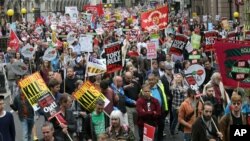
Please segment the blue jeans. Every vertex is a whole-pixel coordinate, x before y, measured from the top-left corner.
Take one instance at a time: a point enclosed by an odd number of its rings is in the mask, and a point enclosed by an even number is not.
[[[172,135],[174,135],[175,131],[178,121],[178,114],[177,109],[172,107],[172,110],[173,120],[170,126],[170,130]]]
[[[19,122],[21,122],[22,130],[22,141],[32,141],[32,130],[34,123],[34,119],[29,119],[25,118],[21,121]]]
[[[191,133],[184,133],[184,141],[191,141]]]

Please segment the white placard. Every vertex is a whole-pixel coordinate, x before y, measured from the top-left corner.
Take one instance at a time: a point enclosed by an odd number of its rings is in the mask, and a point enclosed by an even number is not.
[[[82,36],[79,38],[79,42],[81,46],[81,51],[84,52],[93,52],[93,36],[91,35],[85,35],[87,36]]]
[[[71,7],[65,7],[65,13],[69,14],[70,17],[72,22],[76,22],[78,18],[78,13],[79,13],[77,9],[77,7],[73,6]]]

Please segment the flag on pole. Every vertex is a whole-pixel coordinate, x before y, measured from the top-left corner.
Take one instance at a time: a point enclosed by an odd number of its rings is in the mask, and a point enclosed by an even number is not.
[[[10,34],[9,38],[8,47],[12,48],[14,50],[18,51],[19,47],[19,41],[20,41],[15,32],[11,29],[10,30]]]

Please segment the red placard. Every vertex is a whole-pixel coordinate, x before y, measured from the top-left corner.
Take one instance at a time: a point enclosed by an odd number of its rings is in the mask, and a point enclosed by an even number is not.
[[[156,25],[158,26],[160,30],[166,28],[168,24],[168,7],[167,5],[162,7],[150,11],[144,12],[141,14],[141,26],[143,30],[147,30],[150,31],[152,27],[156,26]]]
[[[188,37],[183,34],[177,34],[175,37],[175,38],[172,44],[170,49],[170,53],[177,55],[180,55],[178,56],[182,55],[183,51],[184,50],[186,45],[188,41]]]
[[[250,61],[250,43],[248,42],[239,42],[233,43],[229,41],[217,41],[214,46],[215,46],[215,49],[222,78],[223,83],[225,86],[238,87],[239,83],[239,87],[248,88],[250,87],[250,67],[249,69]]]
[[[147,59],[156,59],[157,57],[157,52],[155,43],[151,42],[147,43]]]
[[[215,42],[218,38],[219,34],[218,31],[206,31],[204,35],[205,37],[205,51],[214,51],[215,50],[214,46]]]
[[[155,127],[144,123],[144,130],[143,137],[143,141],[153,141],[154,139],[155,131]]]
[[[103,7],[101,2],[100,4],[94,5],[85,5],[83,6],[83,10],[88,11],[90,11],[92,13],[98,13],[99,16],[103,15],[104,13]]]

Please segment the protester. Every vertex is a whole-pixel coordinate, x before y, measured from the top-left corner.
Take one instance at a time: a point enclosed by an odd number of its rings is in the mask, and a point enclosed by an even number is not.
[[[104,110],[104,106],[105,102],[103,100],[99,99],[96,102],[96,106],[94,111],[90,114],[88,116],[85,122],[85,137],[87,141],[96,141],[99,135],[105,133],[106,128],[110,127],[109,126],[109,119],[108,115],[105,114],[103,110]]]
[[[110,118],[110,125],[106,130],[105,134],[107,134],[110,139],[117,140],[118,140],[135,141],[135,137],[132,131],[129,126],[122,124],[123,119],[121,118],[123,118],[122,114],[119,110],[115,110],[111,113]]]
[[[60,92],[63,93],[65,92],[71,95],[74,91],[76,87],[75,84],[78,79],[75,77],[74,73],[74,69],[70,67],[68,68],[67,69],[67,75],[64,81],[61,83]]]
[[[212,74],[212,76],[210,81],[204,86],[205,89],[207,87],[205,86],[211,84],[213,86],[215,95],[216,102],[218,106],[216,108],[216,117],[220,118],[223,114],[224,110],[226,106],[229,101],[229,97],[226,91],[225,90],[224,86],[221,80],[221,76],[220,73],[216,72]],[[206,90],[204,89],[203,89],[204,92]]]
[[[183,102],[186,96],[185,97],[186,90],[186,86],[184,86],[183,76],[182,75],[178,73],[179,74],[175,74],[173,82],[171,86],[173,100],[172,98],[172,107],[171,111],[172,109],[173,119],[172,124],[170,126],[170,130],[172,135],[176,134],[175,133],[176,126],[178,122],[178,111],[182,102]]]
[[[204,96],[202,96],[198,104],[198,111],[197,115],[200,117],[202,113],[203,102],[204,102],[208,101],[212,103],[214,108],[213,111],[213,116],[219,115],[215,113],[221,112],[219,111],[217,112],[218,109],[221,109],[216,107],[220,106],[221,106],[221,105],[217,103],[215,98],[214,95],[214,89],[212,85],[211,84],[207,84],[209,85],[205,85],[207,86],[204,88],[206,93],[204,93]],[[216,117],[217,119],[219,118],[217,117]]]
[[[10,89],[10,94],[13,96],[15,96],[16,90],[16,77],[17,77],[15,73],[14,73],[12,69],[12,65],[15,61],[15,60],[14,56],[10,56],[9,59],[10,60],[9,63],[6,64],[5,68],[6,76],[8,81],[9,91]]]
[[[196,119],[195,120],[195,115],[197,102],[195,98],[196,92],[190,88],[188,88],[187,93],[187,97],[181,104],[178,113],[178,121],[180,125],[178,126],[184,126],[183,128],[184,136],[184,140],[187,141],[191,141],[191,137],[192,131],[191,133],[192,125]]]
[[[40,130],[42,130],[43,138],[38,141],[57,141],[54,136],[54,129],[53,124],[47,121],[42,125],[42,129]]]
[[[60,83],[55,79],[51,79],[48,84],[48,86],[55,99],[56,103],[59,104],[59,100],[62,95],[63,94],[59,93],[60,87]]]
[[[165,119],[167,115],[168,110],[167,95],[165,94],[165,90],[163,85],[161,81],[158,80],[160,79],[156,75],[152,73],[153,74],[149,74],[148,79],[148,83],[150,86],[151,93],[153,97],[157,99],[160,105],[161,109],[161,113],[158,120],[159,123],[157,124],[161,125],[158,129],[157,140],[159,141],[163,140],[163,131],[165,127]]]
[[[123,115],[123,120],[125,120],[121,122],[125,122],[123,124],[129,125],[128,124],[128,117],[126,108],[126,104],[135,105],[136,105],[136,101],[129,98],[125,95],[123,85],[123,80],[121,76],[115,76],[113,79],[113,84],[112,82],[111,87],[116,95],[118,95],[119,98],[117,99],[119,100],[117,106],[117,108],[121,111]]]
[[[0,95],[0,126],[1,124],[0,129],[0,140],[3,141],[15,141],[16,133],[15,129],[15,125],[13,115],[9,112],[5,111],[4,108],[5,103],[4,100],[4,96],[2,95]]]
[[[70,141],[69,136],[72,138],[73,138],[73,134],[75,133],[76,129],[76,123],[72,110],[70,109],[71,105],[70,105],[71,100],[70,95],[65,93],[64,95],[63,93],[59,100],[60,109],[61,113],[63,119],[59,119],[55,117],[52,120],[53,126],[54,124],[55,131],[54,133],[56,140],[61,141]]]
[[[150,85],[146,84],[144,86],[143,84],[142,90],[140,94],[140,98],[137,100],[136,109],[136,110],[138,114],[138,130],[140,141],[144,140],[143,139],[143,136],[144,124],[148,124],[155,127],[156,128],[155,135],[155,140],[157,140],[157,130],[158,124],[157,120],[159,117],[161,113],[161,111],[159,103],[157,99],[151,96],[151,94]]]
[[[124,80],[124,87],[123,85],[125,95],[129,98],[135,101],[137,101],[137,99],[138,99],[141,88],[141,87],[138,81],[134,80],[133,79],[132,73],[130,72],[125,72],[124,78],[125,82]],[[132,131],[134,132],[135,130],[136,121],[137,117],[136,109],[136,105],[132,104],[133,105],[129,104],[126,104],[126,107],[128,115],[128,122]]]
[[[194,141],[202,141],[200,140],[209,141],[215,141],[223,138],[223,136],[221,132],[217,131],[218,127],[217,121],[216,119],[212,117],[213,109],[213,104],[209,101],[207,101],[203,104],[202,109],[202,115],[193,123],[192,128],[192,136],[191,140]],[[215,122],[215,126],[214,124]]]
[[[21,123],[22,131],[22,141],[32,141],[32,131],[34,124],[34,111],[32,107],[25,96],[24,93],[19,90],[18,94],[14,99],[14,101],[11,107],[13,110],[18,112],[18,116]]]
[[[232,110],[229,114],[222,116],[222,117],[219,122],[221,133],[222,131],[223,137],[223,141],[230,141],[230,125],[245,125],[247,124],[246,117],[241,111],[242,104],[242,100],[240,95],[233,95],[231,98],[232,106]]]

